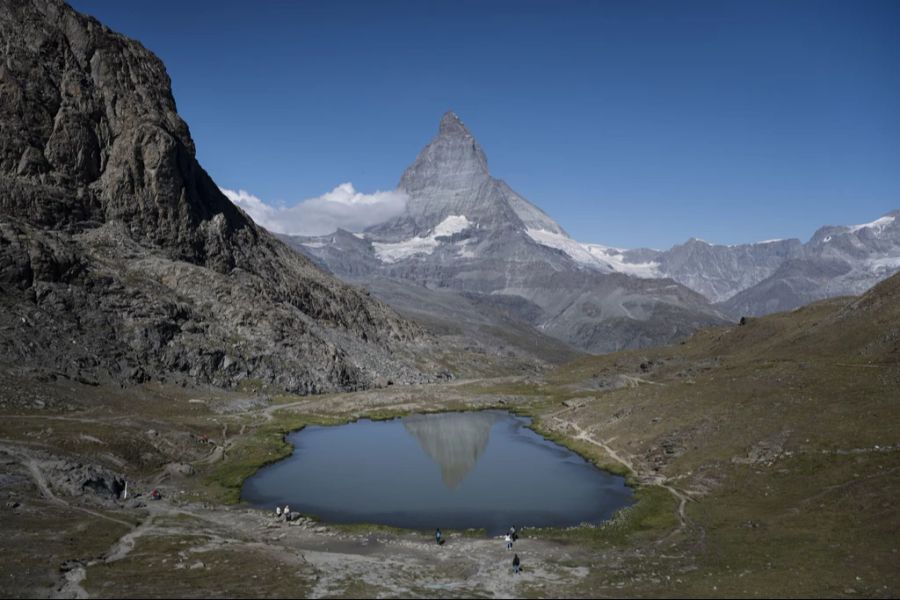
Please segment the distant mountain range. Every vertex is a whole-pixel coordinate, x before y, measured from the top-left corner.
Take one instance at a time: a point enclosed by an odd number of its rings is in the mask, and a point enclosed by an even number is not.
[[[442,117],[438,133],[401,177],[398,188],[410,197],[404,214],[357,234],[342,230],[319,237],[281,236],[285,241],[340,277],[365,286],[396,307],[440,319],[448,298],[446,292],[436,304],[432,296],[435,289],[460,295],[486,313],[498,312],[581,350],[600,352],[672,342],[705,325],[792,308],[825,297],[860,293],[900,269],[900,211],[864,225],[822,228],[806,245],[795,239],[726,246],[693,239],[667,250],[621,249],[575,241],[548,215],[512,190],[506,183],[491,176],[483,149],[458,117],[450,111]]]
[[[665,251],[644,249],[624,250],[589,244],[579,244],[571,253],[600,269],[608,269],[648,278],[669,277],[704,295],[731,316],[760,315],[791,309],[816,300],[843,295],[858,295],[900,269],[900,211],[893,211],[869,223],[850,226],[828,226],[820,228],[806,244],[797,239],[775,240],[731,246],[710,244],[695,238]],[[565,241],[559,242],[549,234],[543,233],[550,241],[564,247]]]

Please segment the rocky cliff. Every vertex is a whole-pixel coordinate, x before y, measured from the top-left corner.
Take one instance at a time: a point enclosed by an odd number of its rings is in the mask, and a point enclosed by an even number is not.
[[[0,3],[0,45],[5,49],[0,74],[0,352],[6,362],[89,381],[110,379],[124,383],[163,379],[231,385],[248,378],[271,382],[291,391],[310,392],[367,387],[381,377],[416,381],[422,375],[399,360],[396,352],[421,336],[418,328],[398,317],[383,304],[325,274],[256,225],[224,197],[196,159],[194,142],[184,121],[178,116],[168,76],[160,60],[139,44],[53,0],[10,0]]]

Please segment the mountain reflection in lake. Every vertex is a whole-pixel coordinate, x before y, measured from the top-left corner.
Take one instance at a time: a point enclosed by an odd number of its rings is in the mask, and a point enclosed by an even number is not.
[[[401,419],[406,430],[417,440],[424,451],[440,468],[443,480],[447,487],[454,489],[458,486],[475,465],[487,446],[493,425],[501,418],[501,414],[493,411],[480,411],[482,412],[446,413],[426,415],[412,415]]]
[[[632,503],[632,492],[621,477],[602,472],[568,450],[546,440],[527,428],[527,420],[499,411],[414,415],[390,421],[376,422],[364,420],[337,427],[311,426],[287,436],[296,449],[290,457],[264,468],[244,483],[242,498],[266,510],[287,503],[294,509],[333,522],[367,522],[414,528],[486,528],[490,534],[504,531],[510,526],[565,526],[606,520],[617,510]]]

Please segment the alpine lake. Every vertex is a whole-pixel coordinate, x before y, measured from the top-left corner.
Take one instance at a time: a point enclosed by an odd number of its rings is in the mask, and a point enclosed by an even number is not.
[[[634,503],[633,492],[622,477],[604,472],[571,451],[548,440],[528,428],[529,420],[500,410],[412,415],[387,421],[362,420],[339,426],[309,426],[286,437],[295,448],[291,456],[265,467],[246,480],[242,489],[242,499],[257,507],[274,511],[277,505],[333,523],[372,523],[412,529],[484,529],[490,536],[505,532],[511,527],[564,527],[607,521],[616,511]]]

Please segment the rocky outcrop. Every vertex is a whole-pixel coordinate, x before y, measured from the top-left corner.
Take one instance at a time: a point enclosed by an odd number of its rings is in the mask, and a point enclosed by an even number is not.
[[[7,361],[89,381],[141,382],[148,379],[233,385],[246,377],[274,383],[291,391],[308,392],[366,387],[385,375],[396,381],[421,380],[421,374],[401,361],[397,353],[421,338],[420,330],[377,301],[327,275],[253,223],[223,195],[197,161],[188,127],[178,115],[164,64],[142,46],[55,0],[13,0],[0,4],[0,44],[5,49],[0,75],[0,352]]]

